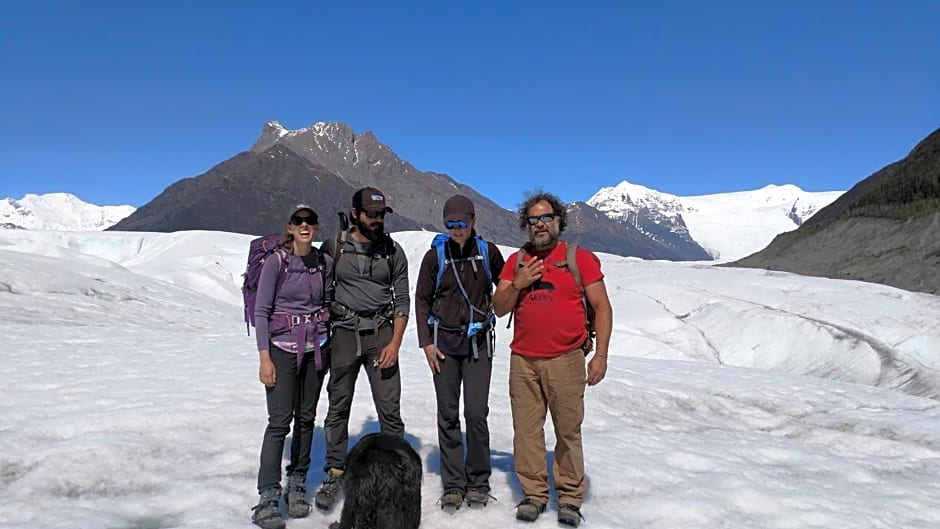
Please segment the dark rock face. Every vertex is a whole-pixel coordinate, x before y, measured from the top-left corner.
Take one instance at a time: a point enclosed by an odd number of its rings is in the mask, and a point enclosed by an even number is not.
[[[319,213],[321,225],[319,239],[338,229],[338,218],[335,211],[348,211],[354,188],[325,168],[302,158],[283,146],[274,146],[260,153],[245,152],[217,165],[202,175],[181,180],[171,185],[153,200],[109,229],[121,231],[143,231],[218,230],[250,234],[263,234],[281,231],[285,225],[292,206],[300,202],[309,204]],[[397,217],[389,219],[390,229],[416,229],[419,225],[410,219]]]
[[[312,163],[323,166],[347,182],[353,190],[366,186],[374,186],[385,192],[390,205],[395,211],[395,216],[402,216],[412,220],[417,226],[436,231],[442,230],[442,208],[447,199],[456,194],[463,194],[474,202],[477,218],[477,230],[484,237],[500,244],[517,245],[523,242],[522,233],[517,229],[514,213],[499,206],[470,187],[455,181],[445,174],[420,171],[409,163],[401,159],[387,146],[378,141],[370,131],[357,136],[348,125],[337,123],[318,123],[308,128],[297,131],[287,131],[275,122],[268,122],[252,148],[252,152],[260,152],[274,145],[286,147]]]
[[[110,230],[142,231],[219,230],[259,235],[283,230],[289,208],[299,202],[310,204],[319,212],[321,226],[318,240],[332,236],[340,224],[336,212],[349,212],[354,191],[367,185],[377,187],[387,194],[388,203],[396,211],[386,219],[388,231],[424,229],[441,232],[443,203],[456,193],[468,196],[475,204],[478,232],[488,240],[508,246],[520,246],[526,239],[526,233],[518,227],[516,212],[502,208],[470,187],[455,181],[445,174],[419,171],[375,138],[371,131],[357,136],[348,125],[337,123],[318,123],[306,129],[288,131],[275,122],[268,122],[251,149],[217,165],[204,174],[175,182],[151,201],[114,226]],[[679,247],[653,239],[631,226],[611,220],[585,203],[571,205],[572,221],[566,236],[590,249],[619,255],[658,259],[700,258]]]
[[[569,208],[568,226],[562,235],[563,239],[576,242],[581,246],[596,251],[646,259],[677,260],[711,260],[710,256],[694,242],[688,246],[680,244],[674,245],[659,239],[651,237],[630,223],[614,220],[595,208],[583,202],[575,202]],[[678,241],[670,236],[669,241]]]
[[[764,250],[728,265],[784,271],[808,275],[876,282],[908,290],[940,294],[940,128],[917,145],[906,158],[885,167],[859,183],[831,204],[818,212],[795,231],[781,234]]]

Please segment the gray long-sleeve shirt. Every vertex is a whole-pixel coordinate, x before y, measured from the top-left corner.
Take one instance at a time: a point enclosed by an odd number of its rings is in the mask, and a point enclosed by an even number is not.
[[[359,243],[347,234],[343,246],[343,254],[334,270],[336,281],[334,302],[341,306],[340,310],[332,310],[334,326],[350,329],[356,328],[357,317],[351,313],[344,318],[336,317],[345,310],[364,314],[379,313],[374,317],[359,317],[358,330],[374,328],[378,317],[384,316],[392,318],[396,316],[409,317],[410,301],[407,257],[401,246],[393,241],[394,251],[387,257],[383,256],[384,242]],[[330,237],[321,246],[321,251],[331,256],[336,257],[335,237]],[[391,310],[386,311],[391,302]]]

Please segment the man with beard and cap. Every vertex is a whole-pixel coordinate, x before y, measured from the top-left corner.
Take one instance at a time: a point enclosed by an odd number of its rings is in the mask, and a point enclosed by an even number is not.
[[[324,425],[326,441],[325,467],[326,477],[316,494],[315,503],[320,510],[331,510],[341,487],[341,479],[345,466],[349,433],[348,426],[356,382],[361,368],[365,369],[382,432],[399,436],[405,435],[400,409],[401,385],[398,356],[409,314],[408,264],[404,250],[384,232],[384,218],[393,211],[386,203],[386,195],[377,189],[366,186],[353,195],[350,217],[355,226],[322,243],[321,250],[334,258],[335,295],[330,307],[332,334],[330,342],[330,375],[328,385],[329,408]]]
[[[475,230],[475,209],[471,199],[456,194],[445,202],[442,219],[449,234],[439,234],[423,258],[416,283],[415,308],[419,346],[425,351],[435,387],[441,474],[443,493],[439,502],[442,508],[452,513],[466,501],[472,507],[484,507],[489,500],[491,467],[488,422],[488,399],[492,367],[493,344],[492,291],[505,262],[496,244],[480,239]],[[461,385],[464,391],[464,415],[466,422],[466,451],[460,421],[460,403]]]
[[[500,275],[493,301],[496,315],[501,316],[513,311],[515,320],[510,363],[509,388],[513,421],[515,471],[525,497],[516,507],[516,519],[533,523],[545,509],[550,497],[544,430],[546,411],[550,411],[556,437],[553,471],[559,506],[558,522],[576,528],[582,519],[580,511],[587,488],[585,478],[581,431],[584,414],[584,384],[592,386],[604,379],[607,367],[607,358],[612,325],[612,312],[598,258],[589,251],[576,247],[575,260],[582,279],[583,293],[567,263],[567,243],[558,241],[567,224],[567,209],[557,196],[540,192],[529,197],[519,208],[519,226],[528,232],[528,242],[521,251],[510,256]],[[588,329],[585,303],[595,310],[596,349],[585,369],[585,359],[592,346]]]

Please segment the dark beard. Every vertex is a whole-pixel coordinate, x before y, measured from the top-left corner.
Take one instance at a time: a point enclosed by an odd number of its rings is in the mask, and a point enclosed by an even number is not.
[[[371,242],[378,242],[384,240],[385,236],[384,227],[384,222],[379,222],[371,226],[357,219],[357,230]]]
[[[558,236],[554,234],[549,230],[546,232],[549,237],[541,242],[537,242],[535,234],[530,234],[529,240],[529,244],[532,249],[536,251],[541,251],[553,248],[558,243]]]

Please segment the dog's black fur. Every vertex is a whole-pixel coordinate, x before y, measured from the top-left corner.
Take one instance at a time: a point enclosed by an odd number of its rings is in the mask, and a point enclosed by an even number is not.
[[[420,526],[421,507],[422,462],[414,449],[402,438],[387,434],[374,433],[362,437],[348,454],[346,468],[343,478],[344,503],[339,523],[330,526],[336,529],[416,529]]]

